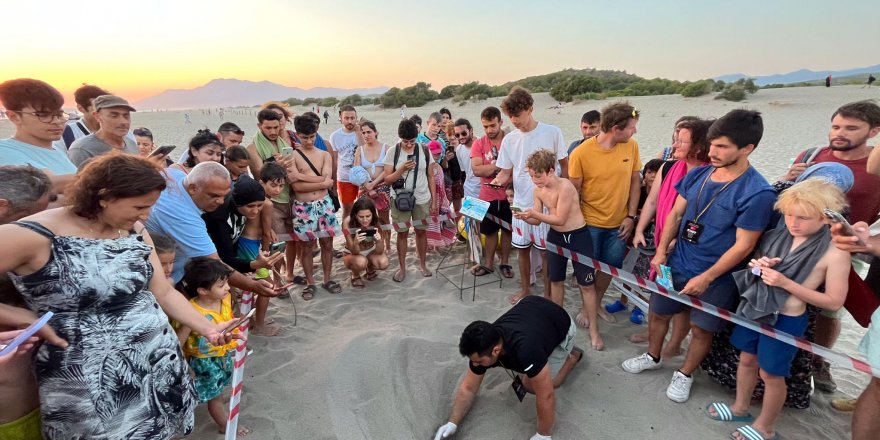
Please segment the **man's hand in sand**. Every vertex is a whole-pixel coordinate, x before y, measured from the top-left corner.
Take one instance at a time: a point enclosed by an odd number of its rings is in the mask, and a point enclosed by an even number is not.
[[[439,440],[448,438],[455,434],[457,430],[457,425],[451,422],[448,422],[440,427],[436,433],[434,440]]]

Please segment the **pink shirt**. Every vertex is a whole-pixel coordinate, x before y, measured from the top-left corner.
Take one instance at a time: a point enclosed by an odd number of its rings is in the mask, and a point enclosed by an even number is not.
[[[474,142],[471,149],[471,158],[481,157],[483,161],[483,165],[486,165],[497,159],[501,147],[500,145],[494,146],[488,136],[483,136]],[[484,185],[493,181],[494,177],[480,177],[481,185],[479,196],[481,200],[487,201],[506,200],[506,193],[504,189],[496,189]]]

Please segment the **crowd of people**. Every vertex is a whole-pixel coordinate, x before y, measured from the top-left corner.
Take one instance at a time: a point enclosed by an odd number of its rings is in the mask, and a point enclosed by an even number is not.
[[[45,312],[55,313],[49,323],[11,355],[0,358],[0,394],[13,397],[0,410],[0,438],[172,438],[192,431],[194,406],[203,402],[222,433],[227,419],[221,395],[231,382],[231,357],[240,335],[225,326],[235,318],[236,291],[250,291],[258,295],[251,335],[271,338],[282,330],[266,315],[271,298],[288,295],[293,284],[303,300],[363,288],[391,266],[392,237],[399,264],[390,279],[402,283],[408,275],[406,257],[414,249],[420,276],[429,277],[428,254],[462,239],[456,226],[465,197],[487,201],[489,214],[472,233],[484,236],[481,261],[470,269],[475,278],[495,273],[514,279],[511,250],[515,249],[520,286],[508,299],[513,307],[493,323],[478,320],[465,328],[458,348],[470,365],[455,395],[451,414],[434,439],[451,437],[471,407],[488,367],[508,369],[518,399],[534,393],[538,418],[534,440],[551,438],[556,412],[554,393],[585,354],[574,343],[578,327],[588,329],[591,349],[605,349],[601,326],[626,309],[634,322],[647,322],[647,329],[628,338],[649,343],[644,354],[622,361],[622,370],[634,374],[660,369],[691,337],[683,364],[673,372],[666,394],[674,403],[688,401],[697,368],[736,391],[733,403],[709,402],[704,413],[711,420],[740,423],[731,438],[748,440],[779,438],[775,426],[784,406],[806,407],[812,380],[820,391],[833,392],[836,387],[826,360],[660,295],[650,296],[648,310],[633,309],[624,299],[604,304],[612,276],[573,260],[573,284],[580,294],[580,311],[572,318],[563,308],[569,259],[546,249],[549,243],[621,268],[627,252],[637,253],[636,274],[667,282],[678,292],[831,348],[840,334],[842,309],[876,303],[880,283],[879,238],[868,233],[880,214],[880,154],[866,143],[880,132],[880,107],[868,100],[845,104],[832,115],[828,145],[803,151],[787,173],[771,185],[748,161],[764,135],[763,118],[756,110],[734,110],[716,119],[682,116],[672,128],[672,145],[644,165],[635,136],[641,113],[623,100],[585,113],[580,122],[582,138],[566,144],[560,128],[534,119],[534,100],[528,90],[515,86],[499,106],[483,108],[477,125],[446,110],[401,119],[396,134],[383,134],[350,104],[338,107],[340,127],[325,139],[318,132],[329,117],[310,110],[297,116],[283,103],[267,102],[256,115],[256,131],[249,142],[240,126],[226,121],[215,131],[198,130],[176,162],[168,156],[174,148],[156,146],[150,128],[130,126],[133,107],[124,99],[90,84],[73,94],[82,119],[69,122],[61,93],[41,80],[18,79],[0,83],[0,101],[16,132],[0,146],[0,330],[3,344]],[[880,430],[880,379],[874,377],[858,402],[853,402],[853,439],[875,438]],[[872,325],[864,342],[869,361],[880,366],[880,333]],[[333,258],[341,258],[349,279],[341,285],[332,272]],[[754,397],[762,398],[761,412],[753,418],[749,408]],[[543,278],[543,297],[531,294],[539,275]],[[321,282],[316,281],[315,260],[320,255]]]

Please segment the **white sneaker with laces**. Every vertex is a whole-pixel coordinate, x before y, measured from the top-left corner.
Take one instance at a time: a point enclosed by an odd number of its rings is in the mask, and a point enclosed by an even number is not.
[[[690,391],[694,380],[692,377],[688,377],[676,369],[673,375],[670,385],[668,386],[666,394],[669,399],[678,403],[683,403],[689,399]]]
[[[646,370],[652,370],[659,369],[662,365],[662,361],[655,362],[651,356],[647,352],[636,357],[625,360],[621,365],[626,372],[636,374]]]

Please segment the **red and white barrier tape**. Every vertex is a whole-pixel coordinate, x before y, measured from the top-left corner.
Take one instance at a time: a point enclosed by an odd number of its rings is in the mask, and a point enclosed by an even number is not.
[[[732,312],[701,301],[697,298],[668,290],[654,282],[586,256],[572,252],[568,249],[548,242],[542,237],[529,233],[531,240],[549,251],[586,265],[610,275],[614,278],[636,285],[653,293],[659,294],[697,309],[798,348],[818,355],[837,364],[846,368],[868,374],[880,378],[880,365],[873,366],[865,361],[821,346],[800,337],[796,337],[763,324],[744,318]],[[506,229],[514,231],[520,235],[524,235],[520,228],[515,228],[509,223],[495,216],[487,214],[486,218],[493,221]]]
[[[277,234],[278,241],[309,241],[321,238],[329,238],[341,235],[343,228],[339,227],[338,228],[319,231],[312,231],[302,234],[297,233],[291,234]],[[378,225],[381,229],[389,231],[399,228],[408,228],[416,226],[423,226],[453,219],[454,217],[447,215],[432,215],[427,218],[422,220],[416,220]],[[360,228],[347,228],[348,234],[355,234]]]
[[[234,366],[231,385],[232,389],[231,393],[229,414],[227,422],[225,440],[235,440],[237,436],[238,426],[238,420],[240,413],[240,405],[243,385],[244,367],[247,356],[247,340],[250,322],[247,321],[239,327],[240,334],[245,337],[245,341],[238,340],[234,358]],[[243,292],[240,308],[241,317],[245,315],[251,310],[254,299],[253,293],[249,292]]]

